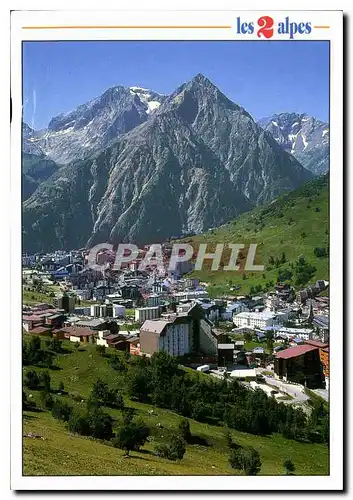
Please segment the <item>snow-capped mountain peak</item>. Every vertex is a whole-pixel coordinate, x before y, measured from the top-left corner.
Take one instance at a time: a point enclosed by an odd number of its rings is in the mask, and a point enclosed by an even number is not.
[[[101,95],[79,106],[75,109],[52,118],[47,128],[39,134],[27,126],[24,127],[23,142],[24,151],[33,154],[44,155],[60,164],[66,164],[78,159],[82,159],[99,150],[103,149],[120,136],[146,121],[150,113],[157,109],[166,97],[152,90],[141,87],[126,87],[118,85],[108,89]]]
[[[142,103],[143,103],[147,106],[146,113],[149,114],[155,110],[159,108],[166,96],[149,89],[143,87],[135,86],[131,86],[130,91],[131,93],[138,96]]]
[[[259,120],[260,126],[270,133],[279,144],[287,151],[292,154],[308,169],[317,174],[321,174],[327,172],[329,163],[329,125],[305,113],[281,113]]]

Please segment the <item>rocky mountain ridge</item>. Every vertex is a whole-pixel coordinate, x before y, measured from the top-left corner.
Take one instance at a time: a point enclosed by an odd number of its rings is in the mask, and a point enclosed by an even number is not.
[[[52,120],[49,125],[47,134],[41,136],[39,144],[45,154],[62,166],[43,182],[24,203],[23,214],[24,248],[28,251],[61,248],[74,248],[107,241],[118,243],[123,241],[141,244],[160,241],[190,232],[200,232],[224,223],[256,205],[273,199],[282,193],[295,188],[313,176],[296,159],[278,144],[269,131],[263,130],[245,109],[231,101],[206,77],[199,74],[167,96],[139,87],[113,87],[98,98]]]
[[[302,165],[316,175],[321,175],[326,173],[329,168],[329,124],[304,113],[300,114],[296,113],[281,113],[259,121],[260,126],[270,133],[281,146],[285,150],[295,156]]]

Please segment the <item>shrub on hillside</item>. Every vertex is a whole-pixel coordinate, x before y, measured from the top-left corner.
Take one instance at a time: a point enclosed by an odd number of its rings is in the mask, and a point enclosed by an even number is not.
[[[25,375],[24,381],[24,385],[30,389],[35,390],[35,389],[39,389],[40,385],[40,379],[36,371],[34,370],[28,370]]]
[[[88,420],[90,431],[90,435],[98,439],[110,440],[113,436],[113,429],[112,431],[113,420],[111,416],[99,409],[94,409],[88,413]]]
[[[322,248],[316,247],[315,247],[314,251],[314,255],[319,258],[326,257],[327,257],[327,252],[326,248],[320,247]]]
[[[89,436],[91,432],[90,425],[88,418],[86,413],[76,408],[72,412],[68,420],[67,425],[70,432],[75,433],[82,435]]]
[[[118,389],[109,389],[108,384],[104,382],[99,378],[94,384],[88,402],[89,406],[98,406],[102,405],[116,408],[121,409],[124,407],[124,402],[123,398]]]
[[[129,423],[125,423],[117,432],[115,437],[112,441],[114,446],[124,450],[125,451],[125,455],[129,455],[130,451],[139,450],[145,443],[149,435],[149,430],[147,426],[142,422],[131,422]]]
[[[178,426],[178,430],[180,434],[180,436],[185,440],[183,441],[189,442],[192,436],[190,429],[190,424],[188,420],[184,418],[184,419],[181,420]]]
[[[64,401],[56,400],[55,399],[52,409],[52,416],[58,420],[64,421],[68,421],[72,412],[73,408]]]
[[[173,461],[180,460],[182,459],[186,451],[185,441],[178,435],[172,436],[171,443],[157,445],[155,448],[155,452],[157,456]]]
[[[232,468],[243,471],[247,475],[256,475],[260,472],[261,468],[261,461],[259,452],[252,447],[248,447],[244,448],[232,449],[231,454],[230,452],[229,462]]]
[[[295,471],[295,466],[293,462],[289,459],[285,459],[283,463],[283,466],[285,470],[285,474],[288,475],[293,475]]]
[[[40,380],[40,385],[45,391],[50,392],[51,388],[51,379],[48,371],[45,371],[39,374],[41,375],[39,376]]]
[[[54,402],[53,398],[50,393],[45,390],[44,390],[40,392],[40,398],[41,406],[45,409],[50,410],[53,408]]]

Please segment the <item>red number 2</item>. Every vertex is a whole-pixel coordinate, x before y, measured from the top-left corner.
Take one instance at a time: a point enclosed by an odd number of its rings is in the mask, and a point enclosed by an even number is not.
[[[260,28],[257,32],[257,36],[259,37],[263,36],[268,39],[272,37],[274,32],[273,28],[274,22],[273,18],[269,16],[263,16],[259,18],[257,22]]]

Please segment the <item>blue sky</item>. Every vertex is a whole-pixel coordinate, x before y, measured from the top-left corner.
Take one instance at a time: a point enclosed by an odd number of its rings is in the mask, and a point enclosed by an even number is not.
[[[106,41],[87,41],[83,42],[23,42],[23,75],[24,121],[38,129],[46,127],[52,117],[71,110],[102,93],[108,88],[120,84],[126,86],[138,85],[164,93],[170,93],[178,86],[199,73],[203,73],[231,99],[245,108],[256,119],[285,111],[304,112],[328,122],[329,98],[329,42],[272,41],[246,42],[220,41],[212,42],[189,41],[144,42]]]

